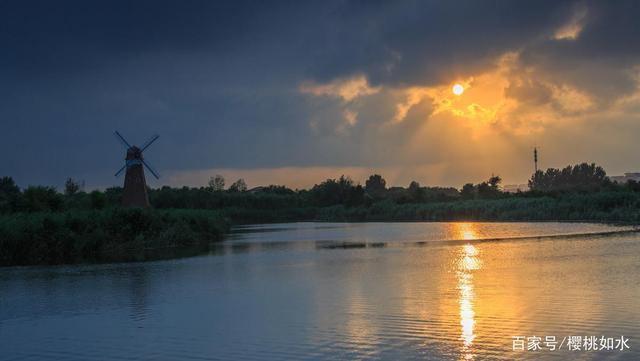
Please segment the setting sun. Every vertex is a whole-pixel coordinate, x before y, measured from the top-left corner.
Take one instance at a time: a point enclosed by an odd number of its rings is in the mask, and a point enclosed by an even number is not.
[[[461,95],[464,91],[464,87],[460,84],[456,83],[453,87],[452,90],[455,95]]]

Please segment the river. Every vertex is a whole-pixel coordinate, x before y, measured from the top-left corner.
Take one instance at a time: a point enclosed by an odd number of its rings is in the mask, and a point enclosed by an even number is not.
[[[514,360],[639,360],[640,354],[640,238],[638,232],[613,233],[627,228],[583,223],[442,223],[295,223],[236,227],[230,237],[203,256],[143,263],[41,267],[17,267],[0,269],[0,359],[5,360],[338,360]]]

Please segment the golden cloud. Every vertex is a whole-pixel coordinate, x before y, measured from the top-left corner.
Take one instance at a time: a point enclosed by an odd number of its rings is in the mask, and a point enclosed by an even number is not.
[[[339,111],[328,111],[324,117],[318,116],[314,122],[314,129],[323,124],[340,136],[349,137],[348,144],[341,140],[336,143],[354,152],[361,152],[377,164],[403,164],[415,174],[419,166],[426,165],[433,173],[435,164],[454,164],[454,169],[439,170],[449,180],[465,175],[499,173],[507,182],[522,183],[530,176],[530,152],[534,144],[542,145],[544,139],[555,139],[582,131],[586,122],[609,119],[633,113],[640,114],[640,91],[613,102],[604,102],[588,90],[547,73],[543,69],[525,65],[518,52],[508,52],[497,58],[492,67],[467,77],[451,78],[449,82],[428,86],[406,86],[388,85],[373,87],[361,76],[310,86],[301,86],[300,91],[313,96],[332,96],[341,100],[334,105]],[[584,160],[569,158],[579,153],[577,149],[560,153],[570,162]],[[466,89],[461,95],[454,95],[451,87],[458,82]],[[415,179],[438,181],[441,177],[425,173],[423,178]],[[377,148],[389,149],[383,153],[377,152]],[[472,164],[482,164],[481,168],[473,168]],[[386,174],[394,174],[390,169],[385,169]],[[559,163],[548,166],[560,166],[567,163]]]
[[[471,128],[478,129],[499,123],[502,130],[509,129],[515,133],[539,132],[545,122],[556,122],[595,109],[595,102],[589,94],[569,84],[557,84],[535,70],[521,66],[518,52],[509,52],[498,58],[493,68],[477,75],[464,79],[452,79],[450,83],[433,86],[389,87],[371,87],[365,77],[360,75],[345,79],[338,79],[326,84],[305,83],[300,88],[301,92],[318,96],[334,96],[343,100],[343,114],[344,122],[337,127],[338,133],[344,134],[347,129],[358,124],[358,116],[362,102],[354,101],[382,92],[396,100],[393,116],[387,120],[386,125],[396,125],[403,122],[413,107],[426,100],[432,103],[433,109],[431,116],[450,116],[468,121]],[[458,95],[452,93],[451,86],[457,82],[465,88],[464,94]]]
[[[314,82],[305,82],[300,87],[300,92],[317,96],[328,96],[341,98],[343,101],[348,102],[356,98],[374,94],[380,91],[380,87],[371,87],[368,82],[367,78],[363,75],[358,75],[344,79],[337,79],[325,84],[318,84]]]
[[[578,38],[582,30],[583,30],[587,14],[587,8],[581,8],[576,11],[568,22],[555,31],[552,37],[555,40],[574,40]]]

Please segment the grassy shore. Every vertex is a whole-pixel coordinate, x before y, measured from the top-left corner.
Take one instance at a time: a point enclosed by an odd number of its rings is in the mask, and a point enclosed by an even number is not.
[[[258,207],[248,202],[249,206],[234,204],[214,210],[204,209],[125,209],[114,207],[96,210],[71,209],[63,211],[17,212],[0,215],[0,266],[102,262],[139,261],[201,253],[213,242],[221,240],[232,224],[264,223],[302,221],[542,221],[582,221],[636,224],[640,223],[640,193],[620,190],[588,193],[568,193],[538,196],[525,195],[494,199],[478,199],[420,203],[397,203],[390,200],[384,200],[361,206],[334,205],[330,206],[302,206],[285,202],[271,207]],[[254,196],[244,195],[248,199]]]
[[[295,190],[275,185],[248,190],[236,185],[225,190],[220,179],[206,187],[163,187],[149,190],[149,198],[153,209],[120,209],[123,189],[118,187],[86,193],[70,178],[62,194],[52,187],[40,186],[18,187],[11,177],[0,177],[0,266],[16,265],[127,261],[137,261],[177,256],[190,252],[203,252],[212,242],[221,240],[232,224],[311,221],[580,221],[640,224],[640,183],[633,181],[621,184],[611,182],[602,168],[592,164],[583,163],[563,168],[535,172],[530,181],[531,191],[513,194],[500,191],[498,175],[478,184],[467,183],[461,189],[423,186],[414,181],[407,187],[386,187],[386,181],[379,175],[371,175],[363,187],[344,175],[337,179],[328,179],[308,189]]]
[[[15,213],[0,216],[0,266],[105,262],[136,261],[170,257],[165,251],[201,250],[212,242],[221,240],[229,228],[229,224],[219,212],[208,210],[161,210],[123,209],[116,208],[104,210],[53,212]]]
[[[640,197],[639,193],[621,192],[601,192],[588,194],[566,194],[555,197],[546,196],[538,197],[514,197],[501,199],[467,200],[448,202],[401,204],[390,202],[378,202],[369,207],[352,207],[336,206],[319,209],[315,219],[325,221],[582,221],[636,224],[640,224]]]
[[[281,205],[267,209],[258,207],[224,207],[219,210],[235,224],[284,222],[313,220],[318,221],[356,222],[377,221],[581,221],[636,224],[640,224],[640,192],[614,190],[589,193],[563,193],[552,195],[537,195],[523,194],[494,199],[463,199],[415,203],[398,203],[388,199],[375,202],[369,205],[349,206],[341,204],[321,207],[315,206],[302,207]]]

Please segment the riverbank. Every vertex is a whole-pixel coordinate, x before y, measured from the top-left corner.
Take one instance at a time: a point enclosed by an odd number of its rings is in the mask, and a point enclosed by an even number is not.
[[[249,208],[237,207],[220,208],[220,211],[235,224],[274,223],[301,221],[351,222],[420,221],[560,221],[608,223],[640,224],[640,193],[634,192],[611,191],[588,193],[569,193],[552,196],[547,195],[541,196],[517,195],[494,199],[477,199],[414,203],[399,203],[389,200],[383,200],[367,205],[357,206],[335,205],[320,207],[294,207],[283,205],[270,208],[253,207]]]
[[[230,224],[219,212],[210,210],[182,210],[126,209],[115,208],[101,210],[83,211],[16,213],[0,216],[0,266],[112,262],[141,261],[169,257],[176,253],[164,251],[175,251],[180,254],[188,250],[201,250],[212,242],[220,241],[229,229]]]
[[[599,192],[580,194],[566,194],[554,197],[549,196],[537,197],[514,197],[498,199],[470,200],[462,200],[445,202],[397,204],[392,202],[378,202],[369,207],[352,207],[336,206],[319,209],[315,219],[325,221],[579,221],[613,223],[640,224],[640,198],[637,193],[625,192]]]
[[[168,208],[166,203],[156,200],[155,209],[124,209],[111,205],[101,209],[87,209],[80,201],[84,195],[67,197],[64,210],[6,212],[0,216],[0,266],[51,264],[143,261],[205,253],[210,243],[222,240],[231,225],[309,221],[340,222],[444,221],[571,221],[624,224],[640,224],[640,192],[620,189],[606,191],[583,193],[563,193],[537,196],[533,194],[507,195],[494,199],[463,199],[422,202],[400,202],[389,199],[375,200],[368,204],[350,206],[345,204],[320,206],[294,198],[300,196],[264,194],[187,191],[182,200],[195,199],[187,196],[189,192],[198,193],[203,201],[209,197],[217,202],[186,202],[183,209]]]

